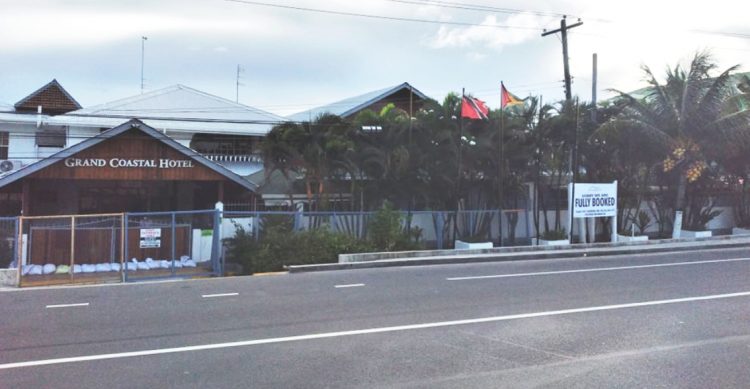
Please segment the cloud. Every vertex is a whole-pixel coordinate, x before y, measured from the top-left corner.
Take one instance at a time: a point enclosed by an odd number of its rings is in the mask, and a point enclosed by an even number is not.
[[[538,37],[543,25],[547,25],[550,19],[532,15],[523,14],[508,17],[504,20],[500,20],[494,15],[486,16],[479,26],[461,27],[455,27],[441,26],[428,44],[433,48],[439,49],[446,48],[487,48],[499,50],[508,45],[516,45]],[[499,28],[499,26],[511,26],[514,28]]]

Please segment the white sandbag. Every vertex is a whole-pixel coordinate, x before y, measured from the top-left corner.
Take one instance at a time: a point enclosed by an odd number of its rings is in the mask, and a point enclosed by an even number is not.
[[[161,265],[159,261],[155,261],[151,258],[146,258],[145,262],[147,265],[149,269],[156,269],[161,268]]]
[[[28,275],[33,265],[23,265],[22,270],[22,276],[24,276]]]
[[[83,273],[92,273],[96,272],[96,265],[92,264],[82,264],[82,269]]]
[[[112,266],[108,263],[100,263],[95,265],[96,272],[108,272],[112,270],[111,267]]]
[[[42,268],[42,273],[46,275],[47,274],[51,274],[55,272],[56,268],[57,267],[53,264],[44,264]]]
[[[161,268],[166,269],[170,269],[171,267],[171,263],[173,262],[166,260],[161,260],[160,262],[159,260],[160,266]]]
[[[80,264],[75,264],[73,267],[73,273],[81,273],[83,272],[82,267]]]
[[[178,260],[174,261],[173,266],[174,264],[174,268],[182,268],[183,266],[181,261],[176,261]]]
[[[31,265],[28,275],[41,275],[43,270],[41,265]]]
[[[150,268],[149,264],[145,262],[137,262],[137,269],[140,270],[149,270]]]
[[[188,267],[193,268],[197,267],[197,266],[196,262],[191,259],[189,259],[182,263],[182,266],[188,268]]]
[[[111,265],[110,263],[111,271],[117,272],[120,272],[121,268],[121,265],[118,263],[112,263]]]
[[[182,255],[180,258],[180,262],[184,263],[185,261],[190,260],[190,257],[186,255]]]
[[[126,263],[127,269],[127,271],[136,271],[137,269],[137,263],[129,262]]]
[[[68,265],[58,265],[55,271],[55,274],[69,274],[70,272],[70,266]]]

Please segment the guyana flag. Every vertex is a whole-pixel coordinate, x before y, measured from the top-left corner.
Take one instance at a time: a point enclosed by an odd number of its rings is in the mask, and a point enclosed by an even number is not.
[[[507,108],[505,107],[509,106],[520,105],[524,104],[524,100],[519,98],[507,90],[501,81],[501,109]]]

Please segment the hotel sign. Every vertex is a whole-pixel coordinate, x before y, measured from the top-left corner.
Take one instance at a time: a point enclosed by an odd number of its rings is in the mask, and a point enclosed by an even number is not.
[[[102,168],[106,167],[115,168],[154,168],[163,169],[186,168],[194,168],[193,160],[158,159],[133,159],[113,158],[109,159],[95,158],[66,158],[64,161],[65,166],[69,168],[86,167]]]

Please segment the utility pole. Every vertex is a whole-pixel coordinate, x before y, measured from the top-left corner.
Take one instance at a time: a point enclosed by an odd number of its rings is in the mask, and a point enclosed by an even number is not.
[[[141,71],[141,94],[143,94],[144,90],[144,64],[145,46],[145,42],[148,38],[146,36],[142,36],[142,40]]]
[[[564,15],[560,22],[560,28],[552,31],[545,31],[540,35],[543,37],[560,32],[561,33],[561,37],[563,52],[564,78],[565,78],[565,93],[567,102],[572,100],[571,80],[569,64],[567,32],[571,29],[583,25],[583,22],[579,19],[577,23],[568,26]]]
[[[597,53],[593,53],[592,64],[592,107],[592,111],[591,116],[592,122],[597,123],[597,79],[598,75],[597,70],[597,66],[598,58]]]
[[[244,73],[244,68],[242,68],[238,63],[236,71],[236,101],[238,104],[239,100],[239,88],[242,84],[243,85],[240,81],[240,75],[243,71]]]
[[[569,223],[568,238],[571,243],[573,239],[575,186],[577,172],[578,168],[577,161],[577,144],[578,122],[578,105],[576,102],[576,125],[573,130],[569,164],[570,169],[569,192],[569,196],[570,202],[568,207],[569,219]],[[569,66],[568,43],[567,36],[568,30],[582,25],[583,23],[579,18],[577,23],[568,26],[564,15],[560,22],[560,28],[552,31],[545,31],[540,35],[544,37],[552,34],[561,33],[561,38],[563,53],[564,77],[566,102],[570,109],[570,104],[572,104],[572,94],[570,70]]]

